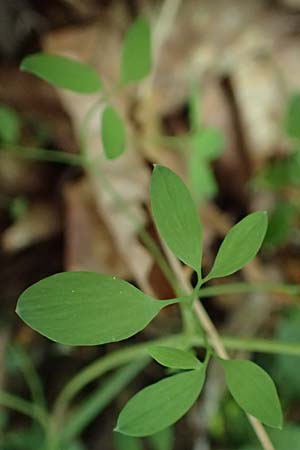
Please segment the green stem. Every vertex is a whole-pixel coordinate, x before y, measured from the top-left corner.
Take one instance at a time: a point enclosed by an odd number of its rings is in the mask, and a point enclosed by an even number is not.
[[[15,145],[10,145],[12,146],[1,147],[0,152],[5,152],[10,153],[23,158],[31,160],[36,160],[46,162],[50,162],[70,165],[81,166],[84,164],[84,160],[82,156],[57,150],[49,150],[47,149]]]
[[[43,387],[39,376],[30,358],[26,352],[20,346],[16,346],[11,349],[12,355],[19,367],[20,371],[21,371],[30,391],[34,404],[38,405],[42,409],[46,410],[46,400],[44,394]]]
[[[0,404],[5,407],[11,409],[27,416],[38,422],[46,431],[48,424],[48,416],[46,412],[38,406],[23,399],[6,392],[0,390]]]
[[[199,297],[213,297],[223,295],[227,295],[249,293],[253,293],[268,292],[276,294],[285,294],[293,296],[297,296],[300,295],[300,285],[292,285],[277,283],[230,283],[216,286],[212,286],[201,288],[199,292]]]
[[[149,357],[143,357],[132,362],[119,369],[112,374],[108,375],[106,380],[100,384],[100,386],[93,390],[93,392],[77,406],[76,410],[72,413],[63,429],[62,441],[67,444],[79,436],[80,434],[95,417],[99,415],[112,400],[114,398],[142,371],[149,362]]]

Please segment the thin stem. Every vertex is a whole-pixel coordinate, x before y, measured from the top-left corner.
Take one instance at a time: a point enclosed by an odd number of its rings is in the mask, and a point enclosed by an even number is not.
[[[15,145],[3,147],[0,150],[0,151],[14,154],[25,159],[36,160],[47,162],[51,162],[78,166],[82,166],[84,163],[82,156],[61,151],[57,150],[51,150],[40,148],[31,147]]]
[[[46,401],[42,384],[39,376],[30,358],[26,352],[20,346],[16,346],[12,348],[12,355],[19,367],[20,371],[21,371],[30,391],[33,402],[37,405],[42,409],[46,410]]]
[[[11,409],[27,416],[40,423],[41,426],[45,429],[47,429],[48,420],[48,416],[46,412],[37,405],[36,405],[16,396],[6,392],[0,390],[0,404],[5,407]]]
[[[300,285],[291,285],[279,283],[230,283],[221,285],[205,287],[200,289],[199,294],[199,298],[208,297],[213,297],[223,295],[229,295],[247,293],[253,293],[266,292],[291,295],[292,296],[296,296],[300,295]]]

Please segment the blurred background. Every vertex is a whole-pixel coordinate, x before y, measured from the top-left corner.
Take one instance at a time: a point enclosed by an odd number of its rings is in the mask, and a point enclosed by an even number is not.
[[[152,1],[148,0],[0,0],[0,271],[1,289],[0,312],[0,389],[27,400],[32,397],[51,406],[67,381],[83,367],[120,346],[68,348],[48,341],[23,324],[14,312],[18,296],[28,286],[44,277],[63,270],[87,270],[112,274],[125,278],[158,298],[169,298],[175,295],[151,254],[141,241],[136,226],[119,207],[114,192],[118,193],[154,239],[158,240],[150,214],[148,187],[153,163],[165,164],[185,179],[197,203],[204,227],[204,272],[208,272],[221,240],[232,225],[246,214],[257,209],[265,209],[269,212],[270,227],[260,256],[230,280],[220,280],[213,283],[243,282],[300,284],[300,0],[294,0],[183,0]],[[202,399],[175,428],[151,439],[135,440],[114,436],[112,431],[118,412],[126,400],[140,388],[158,379],[165,372],[153,362],[134,378],[126,377],[109,400],[98,403],[73,433],[68,450],[210,450],[255,450],[259,447],[245,418],[226,391],[218,369],[212,366]],[[72,156],[81,151],[82,121],[94,98],[58,90],[19,69],[20,62],[25,55],[42,50],[79,59],[95,67],[106,85],[112,86],[118,81],[122,40],[130,24],[139,14],[148,17],[153,33],[154,70],[151,77],[136,87],[112,94],[112,101],[122,113],[129,135],[126,152],[116,161],[105,160],[99,137],[99,114],[85,131],[86,152],[97,157],[106,181],[73,163]],[[203,300],[214,322],[227,335],[273,339],[295,342],[300,341],[300,312],[296,297],[284,292],[223,295]],[[300,450],[300,357],[240,352],[240,357],[251,357],[268,370],[277,383],[285,414],[285,430],[271,434],[278,450]],[[0,450],[44,450],[44,437],[38,424],[17,411],[2,406],[0,410]],[[181,322],[176,309],[170,308],[132,341],[137,342],[178,331]],[[87,386],[73,404],[74,409],[94,392],[103,393],[108,378]]]

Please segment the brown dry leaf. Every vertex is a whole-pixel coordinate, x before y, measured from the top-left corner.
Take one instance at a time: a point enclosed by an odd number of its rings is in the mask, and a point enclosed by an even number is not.
[[[282,131],[280,126],[283,112],[286,101],[284,90],[278,76],[276,78],[276,66],[272,60],[260,58],[247,61],[234,72],[232,77],[234,90],[235,91],[243,125],[244,136],[248,147],[251,151],[251,156],[255,159],[264,160],[271,156],[277,148],[282,145]]]
[[[41,203],[32,203],[21,217],[12,225],[5,230],[2,235],[1,244],[3,250],[9,252],[16,252],[32,244],[48,238],[58,233],[61,228],[60,218],[57,209],[51,204],[44,201]]]
[[[81,270],[88,271],[94,271],[104,273],[113,273],[122,278],[128,278],[130,275],[114,243],[111,235],[97,211],[90,184],[86,178],[79,181],[67,184],[64,189],[65,209],[65,264],[66,270],[75,271]]]

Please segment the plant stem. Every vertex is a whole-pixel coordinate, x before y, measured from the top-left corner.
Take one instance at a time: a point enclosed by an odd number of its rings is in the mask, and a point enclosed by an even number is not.
[[[70,165],[77,166],[82,166],[84,163],[82,156],[57,150],[51,150],[47,149],[15,145],[10,145],[12,146],[7,146],[0,149],[0,152],[7,152],[26,159],[57,163]]]
[[[218,356],[224,359],[229,359],[229,355],[225,347],[224,343],[216,328],[202,304],[197,299],[194,303],[194,310],[197,317],[208,337],[213,348]],[[275,449],[263,425],[256,419],[248,414],[247,417],[252,427],[264,450],[275,450]],[[168,253],[167,256],[171,266],[182,286],[182,289],[189,295],[191,291],[191,287],[189,283],[183,275],[179,261],[175,258],[173,254]]]
[[[247,293],[253,293],[266,292],[291,295],[292,296],[296,296],[300,295],[300,285],[291,285],[279,283],[244,283],[230,283],[221,285],[205,287],[200,289],[199,294],[199,298],[208,297],[215,297],[221,295],[229,295]]]
[[[46,412],[37,405],[29,402],[23,399],[4,391],[0,391],[0,404],[5,407],[11,409],[27,416],[35,420],[46,430],[48,425],[48,416]]]
[[[33,403],[37,405],[42,409],[46,410],[46,401],[42,384],[39,376],[29,356],[26,351],[22,349],[22,347],[17,345],[13,347],[11,351],[12,355],[19,367],[20,371],[21,371],[30,391]]]
[[[79,404],[74,412],[72,412],[63,430],[63,435],[61,440],[66,444],[77,438],[80,434],[93,419],[100,414],[107,405],[140,373],[149,362],[150,357],[143,357],[130,363],[119,369],[112,374],[108,375],[107,379],[103,382],[85,399]]]

